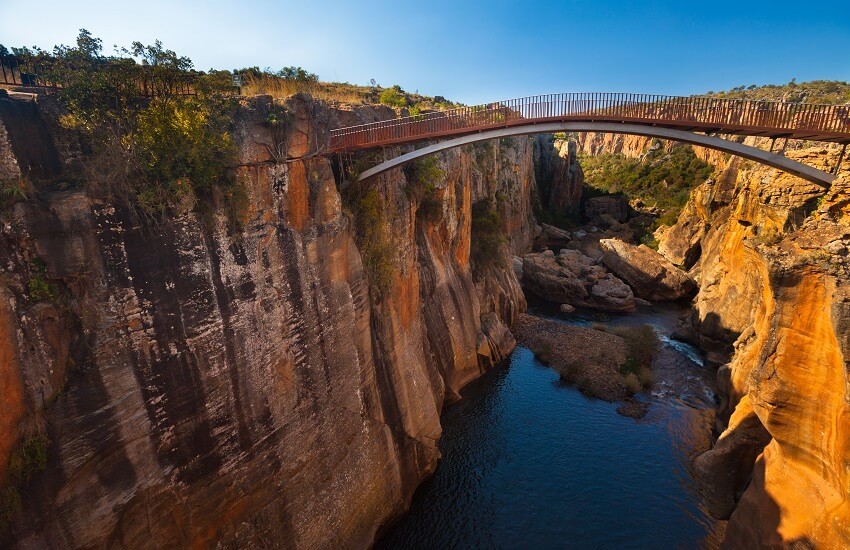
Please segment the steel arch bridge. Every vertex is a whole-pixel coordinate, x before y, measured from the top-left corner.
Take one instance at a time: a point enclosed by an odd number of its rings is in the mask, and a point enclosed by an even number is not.
[[[831,185],[850,139],[850,105],[827,105],[765,101],[631,94],[571,93],[536,96],[376,122],[332,130],[330,137],[329,153],[342,153],[428,141],[441,140],[368,169],[360,175],[360,179],[368,178],[432,153],[473,142],[508,136],[541,133],[589,131],[643,135],[685,142],[730,153],[774,167],[821,185]],[[795,139],[839,143],[843,145],[838,161],[830,173],[787,158],[783,154],[765,150],[718,137],[717,134],[767,137],[774,139]]]

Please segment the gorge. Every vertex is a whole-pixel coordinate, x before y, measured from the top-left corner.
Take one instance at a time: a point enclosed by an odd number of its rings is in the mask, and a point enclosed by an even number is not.
[[[703,529],[691,538],[732,547],[789,546],[835,548],[850,546],[850,178],[846,161],[829,188],[724,153],[693,147],[694,156],[711,167],[711,176],[692,189],[677,219],[655,231],[658,252],[640,243],[640,230],[659,214],[623,198],[589,197],[581,159],[610,152],[645,158],[651,149],[670,155],[674,144],[640,137],[604,134],[508,137],[452,149],[365,181],[355,177],[367,164],[408,152],[403,146],[341,159],[319,154],[333,128],[396,118],[401,108],[321,101],[304,94],[239,96],[229,119],[236,152],[236,186],[211,195],[215,209],[205,211],[201,193],[180,187],[165,215],[151,215],[122,200],[108,183],[119,176],[63,118],[63,107],[49,94],[8,93],[0,97],[0,176],[5,190],[0,231],[0,471],[4,527],[0,544],[14,548],[165,547],[365,548],[400,523],[419,485],[439,469],[444,408],[448,417],[483,399],[481,386],[509,384],[533,371],[539,398],[556,414],[586,415],[634,446],[661,425],[618,416],[612,405],[554,385],[555,371],[543,369],[511,330],[527,312],[587,327],[597,310],[613,325],[661,300],[677,300],[687,313],[678,327],[665,319],[665,343],[671,334],[705,353],[705,367],[690,364],[664,380],[685,384],[682,372],[697,373],[719,400],[715,419],[710,397],[701,392],[699,409],[681,409],[700,451],[677,464],[704,496]],[[785,156],[827,171],[838,161],[838,147],[794,141]],[[539,303],[540,296],[580,310],[563,314]],[[765,148],[765,138],[746,137],[746,144]],[[673,401],[656,398],[659,415]],[[697,510],[695,494],[684,505]]]

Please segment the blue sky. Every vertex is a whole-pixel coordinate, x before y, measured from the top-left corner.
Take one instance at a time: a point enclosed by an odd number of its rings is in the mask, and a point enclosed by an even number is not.
[[[692,94],[744,85],[820,79],[850,80],[850,7],[845,0],[812,2],[716,1],[508,1],[471,2],[434,0],[380,2],[328,0],[268,1],[264,0],[135,1],[0,0],[0,43],[7,45],[38,45],[44,47],[73,42],[80,27],[103,39],[106,49],[138,40],[148,44],[159,37],[167,47],[192,58],[198,69],[301,65],[324,79],[366,84],[373,78],[384,87],[397,83],[406,89],[472,103],[544,93],[575,91],[624,91],[640,93]]]

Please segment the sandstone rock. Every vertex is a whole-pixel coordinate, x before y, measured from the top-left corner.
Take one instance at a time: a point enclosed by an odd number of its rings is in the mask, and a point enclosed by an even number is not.
[[[249,198],[243,229],[234,232],[221,212],[202,223],[189,208],[156,225],[81,189],[40,195],[38,200],[19,202],[0,227],[3,275],[0,286],[0,458],[5,466],[25,415],[43,407],[51,442],[47,467],[21,489],[23,508],[0,538],[1,548],[202,547],[367,548],[378,529],[403,512],[418,484],[432,473],[439,457],[440,409],[464,384],[509,355],[515,341],[507,328],[526,307],[523,294],[511,268],[473,274],[469,261],[471,204],[499,194],[503,222],[510,241],[503,251],[521,255],[531,248],[532,144],[524,139],[497,141],[499,153],[481,161],[463,148],[439,156],[446,173],[435,194],[445,207],[438,223],[418,223],[400,170],[382,179],[378,190],[393,258],[385,296],[370,291],[371,282],[328,159],[308,155],[339,120],[351,125],[395,115],[382,106],[333,110],[300,94],[280,105],[292,113],[287,155],[301,159],[285,164],[268,163],[269,129],[264,122],[275,100],[268,96],[241,99],[233,122],[240,164],[238,175]],[[47,175],[82,155],[77,137],[66,139],[55,119],[47,132],[34,112],[51,101],[10,109],[0,104],[0,176],[30,164]],[[50,283],[60,288],[61,307],[26,296],[31,265],[40,260]],[[27,157],[6,158],[23,146]]]
[[[584,175],[576,156],[576,144],[568,140],[554,139],[553,135],[537,135],[534,140],[535,177],[541,198],[545,199],[545,204],[551,212],[560,214],[566,211],[575,210],[579,207],[584,181]]]
[[[521,281],[523,276],[523,259],[517,256],[512,256],[512,267],[514,271],[515,276],[518,281]]]
[[[559,303],[567,303],[577,307],[584,307],[606,311],[617,312],[633,311],[635,309],[634,296],[629,287],[592,259],[575,250],[563,249],[556,257],[552,251],[524,255],[523,260],[523,283],[528,289],[545,299]]]
[[[570,232],[548,224],[541,224],[543,230],[539,238],[544,241],[547,248],[558,249],[565,247],[572,239]]]
[[[653,301],[675,300],[692,297],[698,288],[693,279],[662,256],[645,245],[636,246],[628,244],[616,239],[602,239],[600,244],[604,252],[602,262],[618,276],[628,283],[638,296]]]
[[[625,195],[593,197],[586,200],[585,205],[585,215],[588,220],[597,220],[602,216],[607,216],[619,223],[626,222],[630,215],[631,210],[628,199]]]
[[[684,258],[690,249],[701,251],[697,271],[701,288],[696,303],[700,345],[714,354],[714,361],[723,361],[720,351],[735,354],[730,365],[718,371],[721,400],[718,422],[729,422],[713,449],[695,461],[699,478],[709,485],[707,496],[712,513],[729,519],[724,547],[846,547],[850,538],[850,496],[847,491],[850,450],[846,420],[850,414],[847,377],[850,353],[850,291],[846,257],[827,250],[839,250],[850,241],[849,220],[841,215],[850,200],[844,171],[826,194],[798,178],[733,158],[717,182],[694,192],[677,225],[663,238],[662,247],[670,257]],[[787,151],[788,156],[800,158],[817,167],[826,155]],[[821,194],[818,211],[811,214],[811,204]],[[695,227],[686,227],[688,219],[697,221]]]
[[[739,496],[749,481],[753,471],[755,460],[770,440],[770,435],[752,409],[746,396],[739,404],[727,427],[711,450],[699,456],[694,463],[695,474],[700,483],[702,494],[711,515],[719,519],[728,519],[734,510]]]
[[[569,304],[560,304],[559,308],[562,313],[569,314],[575,312],[576,308]]]

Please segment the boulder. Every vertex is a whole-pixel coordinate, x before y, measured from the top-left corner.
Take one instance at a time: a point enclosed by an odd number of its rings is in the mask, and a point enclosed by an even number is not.
[[[634,296],[632,290],[624,283],[591,258],[576,250],[563,249],[557,256],[550,250],[540,253],[527,254],[523,258],[523,284],[531,291],[545,299],[557,303],[612,312],[629,312],[635,310]]]
[[[562,249],[573,239],[570,232],[548,224],[543,223],[541,226],[541,232],[536,238],[535,244],[538,250],[544,250],[548,248],[555,249]]]
[[[625,195],[616,195],[612,196],[593,197],[586,200],[585,206],[585,216],[591,221],[602,216],[607,216],[620,223],[626,222],[629,218],[631,210],[628,199]]]
[[[667,301],[693,297],[697,290],[696,282],[686,273],[661,255],[645,245],[635,246],[616,239],[601,239],[600,244],[603,251],[602,260],[605,266],[629,285],[637,296],[652,301]]]

